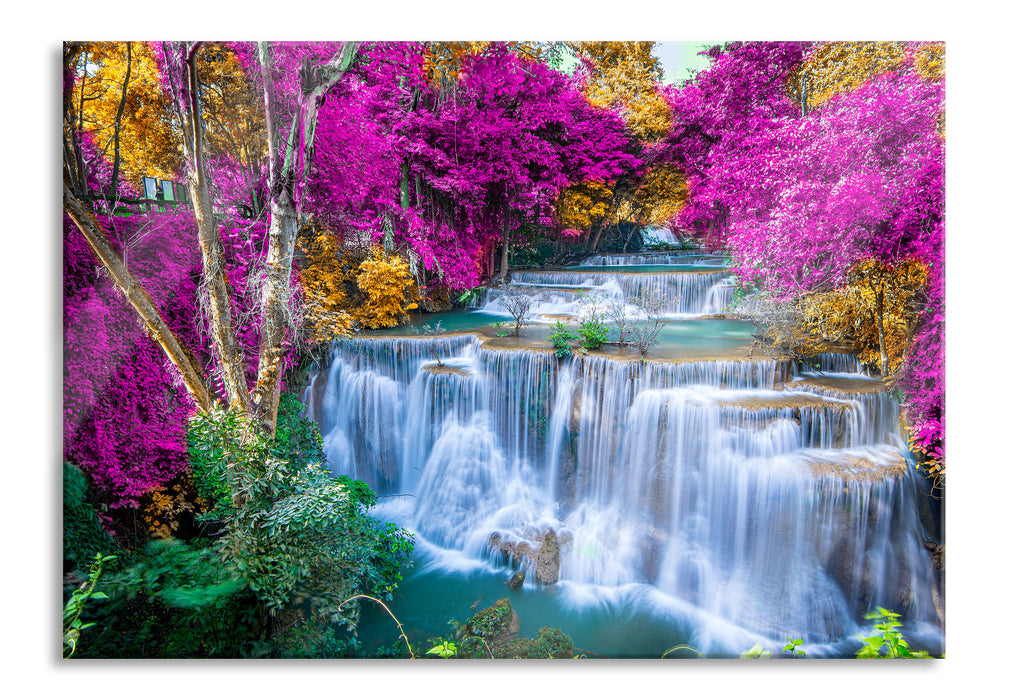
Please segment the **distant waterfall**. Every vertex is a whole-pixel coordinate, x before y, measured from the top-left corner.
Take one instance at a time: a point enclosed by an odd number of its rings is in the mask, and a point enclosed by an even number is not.
[[[586,266],[613,266],[636,265],[662,265],[688,263],[695,263],[715,265],[723,265],[726,259],[724,256],[696,250],[675,250],[677,251],[646,252],[627,254],[607,254],[591,256],[583,260],[580,264]]]
[[[643,273],[625,274],[605,272],[580,272],[572,270],[551,272],[513,272],[512,282],[538,299],[537,313],[569,313],[574,309],[579,298],[591,295],[620,302],[632,302],[640,298],[653,298],[659,301],[661,313],[669,315],[694,315],[723,313],[732,300],[732,289],[724,284],[729,274],[723,271],[678,273]],[[490,289],[483,310],[500,310],[499,290]]]

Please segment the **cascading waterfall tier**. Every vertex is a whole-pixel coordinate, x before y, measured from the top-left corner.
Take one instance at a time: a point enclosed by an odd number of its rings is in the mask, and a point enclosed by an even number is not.
[[[647,252],[624,254],[608,254],[591,256],[583,260],[579,265],[588,266],[656,265],[673,264],[695,262],[703,264],[721,265],[725,263],[726,257],[696,250],[675,250],[677,251]]]
[[[732,299],[733,288],[727,283],[729,274],[723,270],[696,272],[618,273],[601,271],[581,272],[572,270],[547,272],[520,271],[512,273],[512,283],[536,298],[535,313],[544,314],[577,313],[578,301],[588,295],[617,302],[632,302],[638,299],[653,299],[657,301],[660,313],[669,316],[692,316],[722,313],[727,309]],[[489,289],[482,310],[504,312],[499,290]]]
[[[495,566],[524,568],[529,581],[614,588],[630,584],[646,586],[727,623],[762,635],[800,635],[812,642],[828,642],[856,632],[866,611],[878,604],[901,612],[906,620],[937,624],[936,583],[916,515],[914,485],[899,438],[896,405],[877,382],[842,374],[801,375],[783,384],[780,363],[773,360],[718,360],[642,363],[593,354],[558,359],[545,350],[485,348],[475,335],[432,338],[379,338],[337,342],[329,366],[312,380],[311,412],[321,426],[332,471],[365,480],[381,494],[410,494],[403,523],[434,548]]]

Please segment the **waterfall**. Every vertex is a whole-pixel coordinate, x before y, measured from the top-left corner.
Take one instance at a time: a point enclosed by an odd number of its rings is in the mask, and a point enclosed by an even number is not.
[[[581,266],[613,266],[636,265],[663,265],[696,262],[707,265],[724,265],[726,257],[697,250],[684,249],[680,250],[656,252],[647,252],[628,254],[607,254],[590,256],[581,262]]]
[[[847,391],[817,382],[867,382],[847,374],[804,376],[784,387],[775,384],[777,360],[718,360],[641,363],[592,354],[557,360],[550,352],[485,348],[473,335],[439,338],[377,338],[336,343],[317,414],[332,470],[365,480],[381,494],[413,494],[406,524],[434,547],[498,566],[519,566],[545,580],[536,552],[550,531],[559,543],[558,584],[610,588],[641,584],[735,626],[763,635],[803,634],[811,642],[829,642],[857,632],[864,613],[876,604],[900,611],[910,620],[936,624],[935,582],[915,514],[913,488],[897,435],[896,403],[879,387]]]
[[[729,276],[725,271],[675,273],[648,273],[618,274],[603,272],[579,272],[574,270],[553,272],[516,272],[511,275],[514,284],[528,286],[530,294],[539,294],[560,300],[564,298],[561,287],[572,287],[570,294],[591,292],[622,300],[652,297],[660,300],[662,313],[669,315],[695,315],[720,312],[727,304],[724,293],[718,285]],[[548,287],[551,289],[540,291],[539,287]],[[720,291],[709,295],[717,287]],[[727,297],[731,301],[731,289]],[[493,299],[492,295],[488,300],[488,305]]]
[[[941,651],[942,598],[918,517],[916,483],[900,433],[898,404],[882,383],[867,376],[854,355],[824,352],[800,362],[746,357],[748,336],[736,346],[719,335],[721,320],[695,318],[725,312],[736,290],[722,258],[700,250],[598,256],[584,262],[622,268],[513,272],[513,284],[534,297],[532,315],[583,315],[587,298],[606,307],[651,295],[663,299],[662,313],[684,328],[659,342],[712,351],[705,359],[640,361],[613,350],[558,358],[531,332],[527,347],[483,341],[476,335],[425,337],[373,336],[335,342],[328,364],[310,380],[306,403],[322,432],[331,471],[367,481],[379,496],[383,515],[414,531],[428,571],[448,576],[479,567],[504,578],[517,568],[526,572],[526,588],[557,591],[562,608],[606,610],[622,596],[665,609],[667,618],[689,619],[690,643],[704,649],[735,649],[746,640],[778,640],[800,636],[823,651],[845,646],[865,629],[864,614],[878,604],[901,613],[906,630],[919,629]],[[499,289],[489,288],[474,296],[471,308],[507,316]],[[627,267],[677,263],[676,269]]]

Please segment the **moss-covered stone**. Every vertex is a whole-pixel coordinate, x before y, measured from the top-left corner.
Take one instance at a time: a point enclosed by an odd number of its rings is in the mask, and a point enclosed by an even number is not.
[[[522,571],[517,572],[509,579],[508,584],[513,590],[521,589],[524,584],[525,578],[525,573],[526,572]]]
[[[516,637],[518,629],[518,617],[507,598],[502,598],[490,607],[480,611],[467,621],[464,630],[464,637],[457,647],[457,653],[460,658],[530,659],[573,658],[574,647],[571,638],[559,629],[546,627],[540,629],[534,639]]]
[[[467,621],[466,630],[469,635],[489,639],[508,634],[512,625],[514,613],[509,598],[502,598],[489,607],[482,610]]]

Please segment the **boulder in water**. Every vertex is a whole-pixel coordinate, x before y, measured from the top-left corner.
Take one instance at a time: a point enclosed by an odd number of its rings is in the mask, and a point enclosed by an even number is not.
[[[544,536],[542,543],[535,553],[536,569],[536,578],[545,585],[551,585],[557,582],[559,577],[560,553],[560,547],[557,536],[553,529],[549,529]]]
[[[520,622],[508,598],[502,598],[489,607],[480,611],[466,622],[465,637],[458,646],[459,658],[572,658],[574,650],[571,638],[559,629],[542,627],[533,639],[517,637]]]
[[[558,582],[561,550],[562,543],[553,529],[549,528],[542,532],[531,531],[527,534],[528,540],[514,541],[501,534],[496,532],[491,535],[488,544],[490,551],[501,553],[509,562],[519,565],[526,565],[532,568],[537,582],[543,585],[551,585]]]
[[[499,641],[517,634],[520,624],[518,616],[514,611],[509,598],[501,598],[491,606],[480,611],[467,621],[466,630],[469,635],[482,638],[490,642]]]
[[[513,590],[517,590],[521,589],[524,584],[525,578],[525,571],[518,571],[509,579],[508,584]]]

